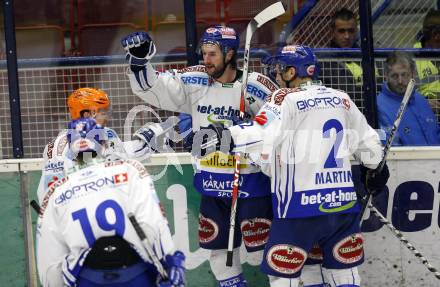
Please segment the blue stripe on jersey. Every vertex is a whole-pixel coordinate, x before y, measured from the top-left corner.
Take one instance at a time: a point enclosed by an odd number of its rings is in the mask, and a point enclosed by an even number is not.
[[[65,284],[69,286],[70,287],[71,287],[75,286],[75,282],[70,280],[66,275],[64,272],[65,271],[62,271]]]
[[[340,213],[354,213],[359,212],[360,208],[357,199],[356,193],[353,187],[341,187],[339,188],[331,188],[315,190],[311,190],[298,192],[293,192],[292,201],[286,213],[284,213],[282,218],[296,218],[316,216]],[[281,218],[279,213],[277,217]],[[277,204],[280,204],[279,199]]]
[[[230,198],[232,194],[232,190],[233,174],[218,174],[205,171],[202,170],[196,173],[194,177],[193,184],[197,191],[205,195],[215,197]],[[265,175],[261,172],[256,173],[240,175],[239,186],[239,194],[240,198],[247,198],[267,196],[270,196],[270,178]]]
[[[294,155],[292,157],[292,153],[294,154],[294,148],[292,142],[292,138],[290,138],[289,142],[289,146],[287,158],[287,173],[286,190],[287,198],[286,206],[285,210],[283,214],[283,218],[286,217],[287,212],[288,212],[292,197],[295,191],[295,159]],[[289,188],[289,178],[291,181],[290,190]],[[289,162],[293,162],[293,164],[289,164]]]
[[[68,256],[65,257],[66,265],[66,269],[68,270],[63,270],[63,274],[67,280],[68,277],[78,278],[80,272],[85,259],[91,249],[85,249],[76,260],[76,262],[72,268],[69,267]]]

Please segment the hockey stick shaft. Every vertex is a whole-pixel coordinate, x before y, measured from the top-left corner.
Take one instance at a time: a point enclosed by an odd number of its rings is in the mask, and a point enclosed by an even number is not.
[[[145,233],[138,222],[133,213],[128,213],[128,217],[134,229],[141,241],[143,246],[151,260],[154,265],[162,278],[162,279],[167,280],[168,276],[162,264],[159,259],[155,254],[150,243],[147,238]]]
[[[370,212],[374,214],[379,219],[381,223],[385,224],[396,236],[400,241],[402,243],[420,260],[422,264],[426,266],[429,271],[432,272],[437,279],[440,279],[440,273],[437,268],[433,267],[425,257],[406,239],[402,233],[393,226],[391,222],[390,222],[381,214],[379,210],[370,203],[368,203],[368,207],[370,210]]]
[[[388,154],[390,148],[394,139],[402,118],[406,109],[408,103],[415,87],[415,80],[411,79],[408,84],[404,95],[400,105],[394,122],[383,151],[383,156],[381,161],[378,166],[377,170],[380,172],[383,168],[385,164]],[[366,208],[370,203],[371,196],[371,192],[367,192],[367,196],[362,199],[362,204],[360,214],[360,225],[362,225],[363,217]]]
[[[415,87],[415,80],[411,79],[408,84],[403,98],[398,111],[396,118],[394,122],[385,146],[383,152],[383,158],[379,166],[379,170],[383,170],[382,169],[385,163],[390,148],[394,139],[404,113],[406,110],[406,108]]]
[[[269,21],[285,13],[285,9],[281,1],[279,1],[267,7],[253,18],[247,26],[245,44],[243,64],[243,72],[240,99],[240,118],[242,121],[245,117],[245,94],[247,89],[250,52],[250,45],[253,35],[258,28]],[[232,266],[233,252],[233,247],[235,228],[235,220],[237,208],[237,202],[239,194],[238,190],[239,188],[240,166],[240,159],[241,155],[238,151],[235,155],[236,162],[234,172],[234,182],[232,196],[230,219],[230,224],[228,242],[227,257],[226,266]]]
[[[230,224],[229,228],[227,256],[226,266],[233,266],[233,248],[235,228],[236,215],[237,207],[237,203],[239,196],[239,172],[241,156],[240,153],[235,153],[235,165],[233,185],[232,194],[231,208],[230,217]]]
[[[31,200],[30,202],[30,206],[35,210],[37,214],[41,214],[41,208],[39,204],[34,200]]]

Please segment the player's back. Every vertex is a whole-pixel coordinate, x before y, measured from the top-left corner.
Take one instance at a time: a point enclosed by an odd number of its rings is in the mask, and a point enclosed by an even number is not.
[[[293,194],[291,206],[296,206],[294,211],[285,209],[287,216],[297,217],[318,215],[328,211],[331,212],[334,207],[343,208],[345,203],[348,209],[353,207],[353,201],[356,197],[353,185],[350,162],[351,128],[354,114],[349,110],[355,107],[347,94],[321,85],[311,85],[298,89],[281,89],[275,93],[273,102],[282,104],[289,115],[283,126],[282,132],[286,133],[283,140],[275,151],[280,163],[272,167],[279,176],[275,178],[274,191],[287,195],[287,199]],[[325,204],[327,198],[340,198],[339,206],[329,206]],[[288,204],[288,202],[283,203],[281,198],[280,205]]]
[[[127,235],[125,231],[127,226],[126,213],[135,209],[136,199],[136,193],[140,189],[135,187],[136,179],[140,177],[140,173],[134,165],[121,160],[120,161],[102,162],[85,168],[68,175],[63,179],[54,184],[47,194],[42,206],[44,213],[47,203],[51,208],[51,214],[59,227],[62,234],[69,235],[64,237],[73,254],[82,249],[91,247],[96,239],[105,236],[119,235],[128,241],[132,241]],[[142,192],[152,192],[152,186],[143,186]],[[135,164],[139,164],[139,170],[143,170],[142,165],[136,161],[129,161]],[[138,242],[137,238],[133,238],[134,242]],[[128,236],[137,236],[132,234]]]

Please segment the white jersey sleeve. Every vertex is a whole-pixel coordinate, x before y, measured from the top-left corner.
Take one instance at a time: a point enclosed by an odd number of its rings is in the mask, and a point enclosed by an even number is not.
[[[55,218],[52,213],[54,208],[48,206],[44,222],[39,217],[37,223],[36,246],[36,254],[38,273],[42,287],[51,286],[64,286],[63,274],[61,271],[64,257],[68,252],[68,248],[62,235],[57,227],[57,223],[54,222]]]
[[[64,176],[64,172],[66,156],[68,148],[67,134],[65,130],[64,130],[59,133],[57,137],[48,143],[45,147],[43,154],[43,162],[42,173],[38,187],[37,191],[37,195],[40,205],[46,192],[49,187],[55,182]]]
[[[160,73],[155,70],[150,63],[146,63],[146,68],[136,73],[135,73],[128,69],[127,73],[133,93],[140,97],[144,101],[158,108],[172,111],[189,113],[191,112],[189,95],[184,85],[185,81],[179,71],[175,70]],[[199,81],[208,81],[207,76],[199,75]],[[195,66],[202,70],[203,66]]]

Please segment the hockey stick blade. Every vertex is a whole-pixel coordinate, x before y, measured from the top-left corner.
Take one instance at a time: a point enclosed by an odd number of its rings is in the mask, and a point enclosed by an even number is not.
[[[285,13],[285,9],[281,1],[279,1],[269,6],[262,11],[254,17],[255,22],[257,23],[257,28],[261,27],[262,25],[275,18]]]
[[[256,30],[258,28],[269,21],[276,18],[281,15],[285,13],[285,9],[281,1],[279,1],[269,6],[262,11],[253,18],[249,23],[246,30],[246,34],[244,54],[243,67],[243,73],[242,80],[243,78],[243,83],[241,91],[240,108],[240,118],[244,120],[244,104],[244,93],[247,86],[248,78],[248,71],[250,52],[250,45],[252,37]]]
[[[127,215],[136,233],[140,239],[145,249],[145,250],[162,278],[162,279],[167,280],[168,276],[164,268],[159,259],[154,253],[149,243],[145,233],[138,222],[134,215],[135,214],[129,213]]]

